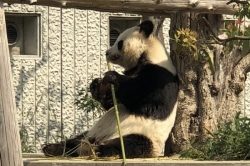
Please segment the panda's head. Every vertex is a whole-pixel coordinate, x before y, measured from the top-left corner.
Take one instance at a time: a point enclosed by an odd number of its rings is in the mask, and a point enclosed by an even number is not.
[[[106,56],[107,60],[114,64],[117,64],[123,67],[126,71],[131,69],[137,65],[139,60],[143,54],[148,62],[148,63],[155,64],[163,67],[167,69],[174,74],[176,74],[175,68],[172,63],[171,59],[169,57],[166,53],[165,48],[161,42],[152,34],[154,29],[153,23],[149,20],[143,21],[140,25],[127,29],[122,33],[121,33],[112,47],[106,51]]]

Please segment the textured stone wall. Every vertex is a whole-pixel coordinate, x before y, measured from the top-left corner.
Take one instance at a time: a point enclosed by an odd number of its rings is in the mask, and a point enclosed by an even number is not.
[[[24,59],[20,58],[11,60],[14,80],[14,86],[16,94],[16,99],[17,111],[19,118],[18,120],[20,127],[21,138],[24,142],[23,146],[26,152],[40,152],[41,145],[45,143],[60,141],[62,136],[70,137],[87,130],[98,118],[98,114],[94,113],[87,113],[81,110],[77,110],[74,104],[75,94],[82,88],[87,88],[93,77],[100,77],[107,70],[107,66],[105,56],[105,52],[108,48],[109,16],[140,16],[120,13],[110,13],[72,9],[63,9],[51,7],[39,6],[33,6],[17,4],[10,5],[12,6],[5,5],[6,12],[18,12],[33,13],[37,12],[41,13],[41,45],[42,53],[41,58],[33,59]],[[165,43],[168,49],[168,30],[169,20],[164,21],[164,34],[166,38]]]

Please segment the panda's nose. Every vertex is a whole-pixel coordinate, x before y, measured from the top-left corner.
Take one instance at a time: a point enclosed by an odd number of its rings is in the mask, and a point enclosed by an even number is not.
[[[107,52],[109,51],[106,51],[106,55],[107,57],[109,53]]]

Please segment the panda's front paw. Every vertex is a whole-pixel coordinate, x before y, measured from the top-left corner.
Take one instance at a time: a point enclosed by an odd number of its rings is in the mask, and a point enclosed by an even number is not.
[[[98,100],[99,92],[99,91],[101,84],[102,79],[98,78],[96,78],[91,82],[90,86],[90,90],[92,97],[96,100]]]
[[[115,71],[109,71],[105,73],[104,76],[103,81],[106,83],[116,84],[117,82],[118,76],[119,74]]]

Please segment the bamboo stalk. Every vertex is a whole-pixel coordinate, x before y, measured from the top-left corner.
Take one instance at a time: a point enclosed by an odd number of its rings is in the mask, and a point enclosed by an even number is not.
[[[119,111],[118,110],[117,102],[115,94],[114,86],[115,85],[111,84],[111,88],[112,96],[114,104],[115,112],[117,121],[119,136],[120,136],[120,140],[122,152],[123,160],[123,165],[126,166],[126,158],[124,144],[122,133],[120,125]],[[111,70],[111,66],[110,62],[107,61],[108,68],[109,72]]]

